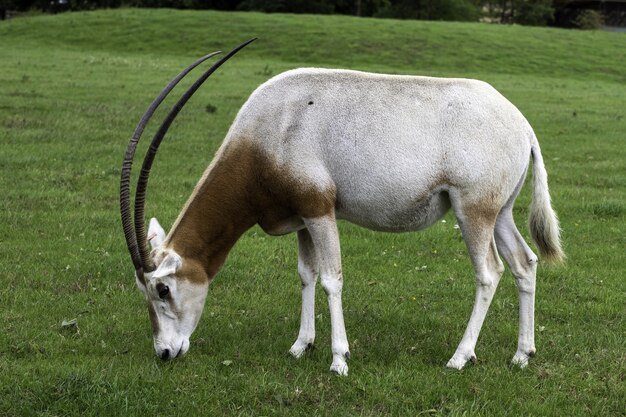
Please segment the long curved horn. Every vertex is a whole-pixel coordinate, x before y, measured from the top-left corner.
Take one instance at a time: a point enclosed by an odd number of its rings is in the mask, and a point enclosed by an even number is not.
[[[147,245],[144,218],[144,213],[145,195],[147,187],[150,170],[157,151],[164,137],[175,118],[186,103],[198,89],[209,77],[214,72],[230,58],[257,38],[253,38],[245,42],[235,48],[214,64],[203,74],[198,78],[173,107],[165,119],[156,133],[151,143],[144,160],[138,181],[135,197],[135,209],[134,213],[135,225],[135,231],[139,245],[139,250],[142,264],[144,271],[149,272],[153,271],[155,267],[149,255],[150,252]]]
[[[123,228],[128,249],[139,280],[143,278],[142,263],[133,226],[131,215],[130,192],[130,177],[135,151],[144,129],[158,107],[168,94],[177,84],[180,80],[201,63],[222,52],[218,51],[207,55],[199,59],[190,65],[173,79],[168,84],[153,101],[140,120],[131,138],[123,160],[120,184],[120,209]]]

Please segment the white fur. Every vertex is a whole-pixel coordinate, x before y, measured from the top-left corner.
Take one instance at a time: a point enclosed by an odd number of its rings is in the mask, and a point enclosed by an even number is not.
[[[477,189],[500,188],[512,190],[524,172],[528,162],[533,131],[520,112],[494,89],[484,82],[474,80],[380,75],[345,70],[299,69],[281,74],[257,89],[240,111],[226,140],[236,140],[241,137],[252,138],[281,165],[288,167],[295,176],[314,181],[322,187],[327,184],[336,186],[340,205],[336,216],[375,230],[394,231],[420,230],[432,224],[450,207],[437,192],[448,191],[444,185],[437,188],[441,175],[446,175],[449,183],[454,183],[459,191],[470,194]]]
[[[419,230],[433,225],[451,206],[457,217],[475,270],[476,298],[466,331],[448,366],[460,369],[470,360],[475,360],[475,347],[481,327],[503,271],[502,255],[512,271],[518,287],[520,300],[520,326],[518,346],[513,362],[524,367],[534,352],[534,301],[537,258],[523,240],[512,220],[513,203],[523,184],[532,150],[536,165],[533,172],[536,179],[533,191],[537,221],[550,229],[546,240],[559,251],[558,222],[550,205],[545,169],[533,130],[517,108],[486,83],[474,80],[382,75],[343,70],[299,69],[281,74],[258,88],[238,113],[221,149],[237,140],[250,141],[297,183],[315,185],[319,190],[336,189],[336,210],[318,218],[291,219],[272,232],[281,233],[298,230],[299,254],[298,270],[303,284],[300,331],[290,353],[299,358],[315,340],[314,300],[317,275],[327,294],[331,318],[332,370],[344,376],[348,371],[349,350],[342,310],[343,281],[339,240],[335,218],[344,219],[371,229],[397,232]],[[195,328],[196,320],[183,331],[177,328],[162,336],[162,346],[174,347]],[[194,298],[195,311],[200,311],[207,289],[202,289],[203,296]],[[181,296],[193,298],[191,290],[179,290]]]
[[[302,286],[302,299],[301,322],[300,330],[296,341],[291,347],[290,352],[294,357],[299,358],[313,345],[315,337],[315,287],[319,270],[319,264],[315,248],[307,229],[298,231],[298,271],[301,278]]]
[[[161,246],[165,238],[165,232],[154,217],[150,222],[148,236],[154,236],[150,241],[153,250],[152,255],[158,266],[155,271],[144,274],[145,286],[137,279],[137,285],[144,295],[146,300],[154,310],[158,326],[158,331],[154,336],[154,346],[157,356],[162,357],[165,350],[169,352],[168,358],[173,358],[184,355],[189,350],[189,339],[196,327],[202,313],[208,290],[208,284],[197,284],[181,279],[176,279],[176,273],[182,265],[182,257],[170,250],[164,251]],[[164,301],[159,297],[158,284],[167,285],[169,289],[168,302]]]
[[[514,274],[520,290],[520,333],[518,351],[512,361],[523,366],[534,351],[534,290],[536,257],[521,238],[512,220],[511,210],[526,173],[535,136],[527,121],[513,105],[488,84],[475,80],[381,75],[342,70],[300,69],[281,74],[257,89],[240,111],[226,139],[251,138],[279,164],[305,183],[312,181],[322,188],[330,184],[337,189],[336,217],[376,230],[393,231],[419,230],[432,225],[452,206],[459,220],[476,272],[477,289],[475,303],[466,332],[448,366],[461,369],[468,360],[475,360],[474,348],[483,322],[503,270],[498,251],[501,245],[506,252],[507,263],[515,265]],[[348,372],[345,357],[348,347],[341,309],[340,253],[334,218],[304,219],[318,255],[321,281],[328,294],[332,325],[333,364],[330,368],[341,374]],[[298,358],[314,337],[314,327],[311,323],[313,283],[303,285],[302,324],[298,338],[290,351]],[[501,212],[491,225],[482,225],[479,220],[466,216],[467,207],[481,207],[487,200]],[[547,184],[544,192],[536,192],[541,207],[547,212]],[[545,169],[539,159],[538,176],[544,175]],[[495,223],[499,225],[498,245],[494,236]],[[303,282],[314,282],[305,272]]]
[[[147,238],[150,244],[153,249],[161,245],[165,239],[166,235],[164,230],[159,223],[156,218],[151,218],[149,225],[149,232]]]

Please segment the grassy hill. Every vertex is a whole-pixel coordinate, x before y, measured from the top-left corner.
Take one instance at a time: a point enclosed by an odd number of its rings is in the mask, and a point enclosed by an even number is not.
[[[624,34],[476,24],[362,19],[344,17],[126,9],[22,18],[0,22],[0,196],[0,415],[420,415],[623,415],[626,377],[624,300],[626,153],[624,141],[626,89]],[[553,201],[561,219],[568,263],[561,267],[539,267],[536,323],[538,355],[526,370],[508,368],[517,341],[517,294],[510,274],[505,272],[477,346],[478,364],[456,373],[443,367],[462,336],[474,296],[473,273],[453,216],[420,234],[382,234],[341,223],[346,323],[352,354],[349,378],[339,378],[326,372],[330,361],[329,315],[323,290],[317,294],[317,349],[297,362],[286,354],[298,331],[300,297],[294,236],[271,238],[255,227],[238,243],[210,290],[204,314],[185,359],[163,364],[153,354],[148,314],[135,285],[119,222],[118,197],[119,169],[128,138],[146,106],[172,76],[196,58],[215,49],[227,50],[253,35],[260,38],[212,77],[183,110],[162,146],[151,177],[146,212],[169,227],[221,141],[236,112],[256,86],[281,71],[301,66],[338,67],[392,73],[478,78],[490,82],[522,110],[538,133],[549,174]],[[524,236],[529,197],[528,186],[519,198],[514,214]],[[76,326],[61,324],[75,318]]]
[[[208,50],[226,49],[243,40],[255,36],[261,39],[246,55],[257,59],[298,65],[345,66],[380,68],[392,72],[449,74],[463,76],[486,73],[576,77],[584,80],[589,75],[615,81],[624,81],[626,76],[622,64],[626,58],[621,37],[613,33],[505,26],[450,22],[423,22],[357,18],[342,16],[320,16],[206,12],[163,10],[112,10],[93,13],[76,13],[59,16],[42,16],[35,19],[18,19],[4,23],[0,33],[9,42],[17,42],[21,45],[42,46],[82,52],[158,56],[197,56]]]

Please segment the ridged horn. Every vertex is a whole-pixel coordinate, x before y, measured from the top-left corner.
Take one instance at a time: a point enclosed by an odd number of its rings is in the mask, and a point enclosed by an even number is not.
[[[137,145],[146,126],[156,110],[169,93],[178,83],[183,78],[192,70],[205,61],[222,52],[218,51],[207,55],[199,59],[187,67],[173,79],[168,84],[152,102],[140,120],[130,140],[123,160],[120,184],[120,207],[121,217],[124,234],[129,252],[138,278],[143,280],[143,267],[131,216],[130,189],[130,179],[133,161]]]
[[[144,212],[145,196],[151,167],[159,147],[164,137],[175,118],[186,103],[198,89],[218,68],[239,51],[257,38],[252,38],[233,49],[227,54],[213,65],[195,81],[172,108],[154,136],[144,159],[137,185],[135,197],[135,208],[134,212],[135,226],[135,232],[139,246],[139,250],[141,263],[145,272],[150,272],[154,270],[155,266],[150,258],[145,228],[144,217]]]

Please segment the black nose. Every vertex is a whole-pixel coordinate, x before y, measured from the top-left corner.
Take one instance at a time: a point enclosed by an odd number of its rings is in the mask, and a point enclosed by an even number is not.
[[[166,349],[162,352],[161,357],[162,360],[167,360],[169,358],[170,354],[170,353],[169,349]]]

